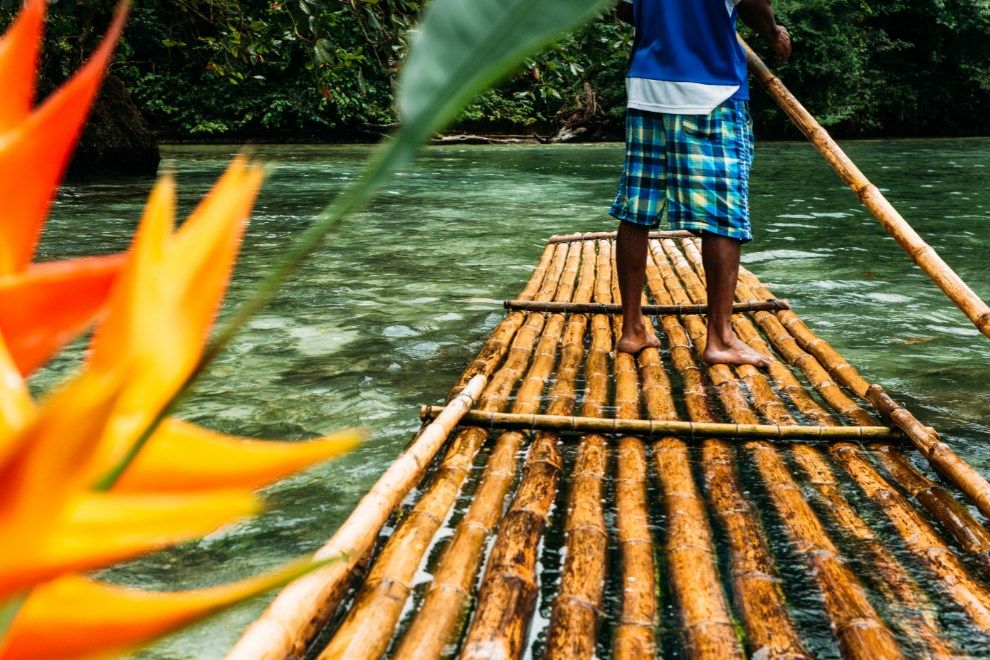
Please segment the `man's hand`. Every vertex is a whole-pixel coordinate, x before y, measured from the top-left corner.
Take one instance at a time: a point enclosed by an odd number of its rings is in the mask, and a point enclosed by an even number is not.
[[[778,63],[784,63],[791,55],[791,42],[790,35],[787,29],[777,24],[770,0],[740,0],[737,6],[739,16],[747,25],[755,30],[770,42]]]
[[[776,55],[777,64],[781,64],[787,61],[790,57],[792,50],[791,40],[789,32],[785,27],[779,25],[775,26],[777,31],[775,36],[772,40],[772,48]]]

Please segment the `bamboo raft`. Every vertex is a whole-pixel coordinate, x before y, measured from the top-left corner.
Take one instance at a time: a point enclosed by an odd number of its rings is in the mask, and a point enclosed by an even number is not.
[[[613,234],[590,234],[551,238],[527,284],[506,315],[450,392],[445,407],[424,408],[424,428],[317,556],[344,558],[289,585],[240,639],[230,658],[474,658],[807,657],[829,655],[856,658],[949,657],[969,652],[966,642],[990,636],[990,537],[990,485],[880,386],[867,381],[787,305],[757,305],[777,298],[752,272],[741,272],[733,324],[739,337],[774,359],[770,369],[703,365],[705,280],[697,238],[674,232],[655,234],[649,244],[646,303],[659,306],[653,321],[663,346],[631,356],[613,351],[620,328]]]

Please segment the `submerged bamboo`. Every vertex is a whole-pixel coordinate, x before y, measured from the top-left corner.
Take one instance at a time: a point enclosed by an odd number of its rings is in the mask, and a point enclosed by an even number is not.
[[[794,548],[812,569],[824,596],[825,608],[844,655],[860,658],[898,658],[902,655],[893,635],[873,608],[859,579],[851,572],[816,514],[807,503],[778,450],[766,441],[752,441],[745,445],[753,460]],[[661,272],[667,271],[664,281],[675,304],[691,300],[685,288],[694,292],[694,301],[698,302],[705,295],[696,275],[679,250],[671,244],[665,245],[674,269],[659,250],[653,250]],[[707,367],[707,371],[717,388],[719,397],[730,418],[741,423],[754,423],[758,419],[746,399],[738,382],[727,365],[718,364]],[[699,359],[703,353],[706,329],[701,316],[686,316],[684,320]],[[763,376],[752,370],[741,369],[741,374],[750,377],[751,392],[758,402],[769,404],[767,393],[770,389]],[[675,269],[684,279],[683,284],[670,272]]]
[[[603,482],[610,452],[604,437],[595,433],[582,436],[572,477],[565,531],[566,555],[558,595],[553,604],[544,657],[549,660],[592,657],[595,653],[599,615],[603,605],[607,539],[603,502]],[[608,397],[608,355],[612,346],[608,318],[599,314],[591,318],[591,339],[585,364],[585,380],[587,387],[581,411],[588,416],[602,416]],[[610,277],[610,246],[603,241],[595,263],[595,249],[585,253],[585,265],[594,264],[597,274],[594,297],[598,303],[611,301],[611,294],[607,285]],[[571,318],[571,324],[587,325],[585,317],[578,315]],[[589,240],[585,246],[595,245]]]
[[[425,470],[466,411],[470,409],[485,388],[488,379],[482,374],[471,379],[458,395],[447,405],[446,412],[424,428],[406,450],[383,474],[329,541],[314,554],[316,558],[343,558],[333,564],[300,578],[284,588],[258,620],[251,624],[228,655],[229,659],[252,660],[301,656],[315,631],[337,607],[345,594],[345,584],[354,566],[369,550],[394,509],[422,476]]]
[[[984,578],[990,578],[990,531],[981,525],[967,508],[946,490],[932,481],[916,469],[900,449],[886,444],[873,443],[869,445],[874,455],[896,483],[900,486],[934,518],[957,542],[968,555],[973,557]]]
[[[834,447],[833,455],[866,495],[884,510],[910,550],[921,559],[933,574],[939,578],[942,586],[964,610],[978,627],[986,633],[990,628],[990,592],[985,585],[971,577],[967,569],[946,545],[934,529],[873,467],[858,446],[842,443]]]
[[[656,630],[658,615],[656,591],[656,570],[647,503],[647,459],[644,444],[640,439],[627,435],[619,438],[616,454],[616,522],[622,566],[621,611],[613,639],[613,655],[617,660],[657,656]],[[636,360],[632,355],[614,350],[615,414],[618,421],[638,418],[640,413],[639,381]],[[655,348],[644,348],[638,355],[639,363],[648,369],[659,364],[659,351]],[[612,282],[612,300],[621,300],[615,259],[611,262]],[[615,314],[611,319],[615,343],[622,335],[622,317]],[[642,322],[652,328],[649,318],[644,317]]]
[[[960,458],[946,443],[942,442],[937,432],[930,427],[925,426],[907,410],[896,403],[880,385],[874,384],[868,389],[867,398],[883,417],[902,430],[938,473],[946,477],[956,485],[984,515],[990,517],[990,483],[971,466]]]
[[[875,573],[872,583],[883,595],[891,611],[899,614],[895,621],[902,633],[924,647],[935,657],[951,657],[954,651],[941,634],[931,603],[905,569],[877,538],[844,496],[825,458],[817,448],[799,444],[791,447],[791,454],[824,504],[824,511],[843,534],[865,549]],[[784,393],[801,413],[819,424],[834,425],[835,419],[809,396],[791,371],[778,360],[773,359],[774,354],[745,314],[733,316],[733,324],[738,336],[756,350],[772,358],[769,372],[778,390]],[[779,424],[794,424],[793,417],[764,375],[751,366],[742,366],[737,369],[754,398],[754,406],[767,421]],[[699,295],[700,277],[685,273],[692,285],[689,289]],[[694,266],[700,265],[700,254],[691,260]]]
[[[879,222],[909,255],[912,259],[959,308],[985,336],[990,337],[990,308],[944,261],[931,246],[926,243],[888,201],[876,186],[872,184],[822,127],[753,51],[744,43],[750,70],[844,181],[854,192]]]
[[[846,397],[836,395],[836,384],[821,375],[824,370],[859,396],[865,397],[880,415],[902,430],[906,436],[925,457],[934,469],[956,485],[985,516],[990,516],[990,483],[943,442],[934,430],[920,423],[910,412],[896,403],[879,384],[870,385],[828,344],[814,335],[792,311],[786,310],[776,314],[758,313],[754,315],[759,325],[788,361],[802,369],[812,384],[829,404],[858,424],[870,424],[872,418]],[[741,269],[737,297],[742,300],[775,299],[769,289],[750,272]],[[684,240],[685,252],[698,269],[701,263],[696,243]],[[795,348],[798,343],[809,350],[810,354]]]
[[[476,454],[489,435],[483,428],[467,428],[458,435],[429,487],[385,544],[348,614],[320,656],[327,659],[346,658],[377,658],[386,650],[394,629],[412,589],[412,581],[433,538],[456,501]],[[493,379],[492,383],[506,383],[509,387],[495,387],[483,397],[481,408],[486,411],[498,411],[505,405],[510,387],[517,381],[533,353],[529,370],[519,389],[513,407],[515,413],[536,412],[545,381],[554,367],[563,324],[563,315],[548,318],[532,313],[517,335],[504,366]],[[577,272],[581,248],[577,245],[570,247],[556,291],[556,297],[563,301],[570,301]],[[544,289],[538,297],[549,295],[549,289]],[[534,352],[533,345],[538,337],[539,341]]]
[[[706,490],[714,510],[728,538],[734,598],[747,634],[747,643],[752,654],[762,651],[773,657],[807,657],[807,653],[787,612],[785,601],[764,534],[753,509],[745,497],[736,477],[733,449],[720,440],[708,439],[703,443],[702,460]],[[674,316],[664,316],[661,320],[676,370],[681,374],[684,386],[684,399],[691,418],[704,421],[714,419],[709,406],[701,373],[692,357],[690,340],[680,321]],[[651,255],[647,257],[647,279],[649,288],[655,299],[667,302],[671,299],[664,282],[664,275],[671,276],[669,269],[662,273]],[[684,443],[669,438],[658,445],[658,470],[670,467],[672,462],[661,466],[659,459],[661,452],[677,459],[675,464],[679,471],[690,470]],[[669,387],[666,392],[660,390],[655,412],[651,412],[651,417],[676,417]],[[737,652],[724,640],[721,648],[712,648],[712,657]],[[710,532],[703,541],[710,544]]]
[[[439,656],[455,632],[466,602],[467,590],[477,570],[484,541],[500,516],[504,497],[515,473],[515,453],[523,440],[523,434],[513,431],[500,436],[491,455],[480,485],[469,509],[439,561],[433,581],[419,610],[397,649],[396,657],[423,658]],[[516,395],[513,410],[520,413],[538,411],[540,398],[546,379],[556,360],[564,319],[562,315],[551,316],[545,324],[533,313],[527,323],[535,332],[525,334],[535,339],[539,333],[538,325],[544,329],[530,370]],[[583,268],[576,292],[574,285],[583,246],[575,245],[570,248],[560,284],[556,292],[557,299],[567,301],[573,296],[578,300],[586,299],[594,272]],[[567,351],[575,342],[580,346],[583,332],[575,338],[569,326],[559,373],[571,368],[577,369],[573,350]],[[369,625],[383,625],[377,616],[368,616]],[[337,657],[327,649],[326,657]],[[528,353],[519,360],[528,360]],[[565,399],[567,394],[558,392]],[[576,360],[580,363],[580,351]]]
[[[837,443],[829,446],[829,453],[858,485],[880,505],[912,551],[941,583],[946,592],[963,607],[978,626],[985,625],[983,605],[985,590],[970,577],[964,567],[923,519],[909,507],[903,497],[889,488],[861,454],[860,448],[848,443]],[[901,603],[908,605],[917,625],[914,631],[935,655],[947,653],[946,644],[939,634],[932,614],[927,611],[926,598],[912,595],[917,591],[904,573],[885,552],[875,551],[874,558],[887,581],[891,597],[899,598]],[[791,396],[796,405],[818,421],[828,423],[832,417],[806,396]],[[794,448],[795,456],[804,469],[823,475],[822,466],[809,461],[813,458],[808,449]],[[788,394],[794,394],[800,389],[792,375],[772,368]],[[853,533],[862,536],[862,529],[848,511],[840,519]],[[740,316],[734,325],[744,338],[752,340],[752,333],[747,327],[748,320]],[[767,334],[777,348],[792,349],[791,344],[779,333]],[[742,283],[738,292],[740,296],[751,296],[748,283]],[[768,346],[751,341],[752,346],[769,354]],[[700,260],[698,254],[685,250],[696,265]],[[816,361],[812,357],[803,360],[805,368]],[[837,493],[832,491],[832,503],[837,502]],[[820,365],[813,373],[825,374]],[[793,350],[783,350],[782,354],[794,354]],[[832,513],[843,514],[841,506]]]

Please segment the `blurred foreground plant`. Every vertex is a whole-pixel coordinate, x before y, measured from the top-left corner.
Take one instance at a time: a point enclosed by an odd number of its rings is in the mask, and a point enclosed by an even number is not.
[[[121,10],[102,45],[80,71],[36,109],[33,105],[45,0],[28,0],[0,44],[0,265],[0,658],[77,656],[128,648],[275,586],[313,567],[307,559],[274,574],[212,589],[177,593],[155,593],[105,584],[77,574],[202,535],[261,508],[252,490],[297,470],[350,449],[359,439],[353,430],[304,443],[255,441],[218,434],[162,414],[195,370],[226,287],[262,176],[261,167],[238,157],[178,231],[174,228],[175,183],[167,174],[154,187],[130,251],[125,254],[34,264],[30,261],[57,186],[122,27],[125,13]],[[23,378],[95,322],[96,328],[85,367],[42,402],[31,401]]]
[[[429,136],[449,123],[470,99],[563,32],[587,20],[608,3],[602,0],[433,0],[417,32],[400,81],[401,129],[375,151],[361,176],[323,211],[203,350],[262,177],[259,166],[238,158],[179,230],[174,230],[174,181],[165,175],[153,190],[129,254],[32,266],[29,262],[54,192],[124,21],[120,12],[107,38],[87,65],[39,108],[32,110],[38,50],[46,0],[26,0],[24,9],[0,44],[0,185],[0,455],[0,549],[0,658],[80,656],[132,647],[286,580],[314,566],[305,560],[274,575],[207,590],[165,594],[115,587],[77,574],[196,536],[258,508],[250,490],[350,447],[358,440],[354,431],[304,443],[257,442],[209,432],[168,416],[184,391],[255,312],[275,296],[283,283],[340,220],[368,203],[386,180],[410,161]],[[39,406],[30,399],[22,377],[95,321],[97,325],[86,367]]]

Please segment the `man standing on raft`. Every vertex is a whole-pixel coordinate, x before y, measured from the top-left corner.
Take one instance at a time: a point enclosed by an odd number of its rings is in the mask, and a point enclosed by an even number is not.
[[[657,227],[665,210],[670,228],[700,233],[708,299],[708,329],[704,360],[709,363],[769,365],[769,359],[738,339],[730,323],[742,243],[752,239],[748,207],[748,181],[754,146],[749,104],[746,56],[736,37],[736,15],[769,41],[781,62],[791,55],[789,31],[777,24],[770,0],[623,0],[619,6],[619,17],[635,26],[635,40],[627,79],[626,158],[618,192],[609,214],[620,220],[617,238],[617,266],[623,311],[623,333],[616,346],[619,351],[635,354],[646,347],[659,347],[659,339],[643,324],[641,307],[649,229]]]

